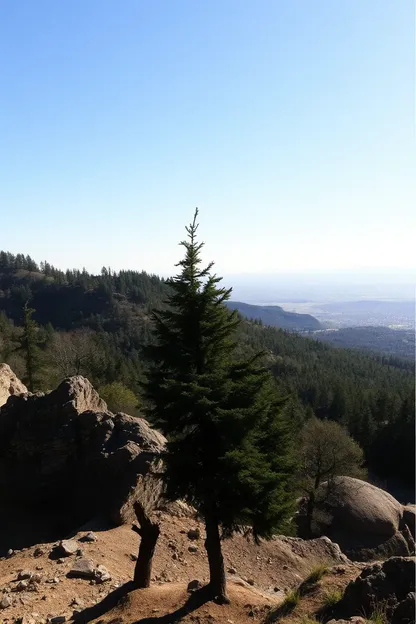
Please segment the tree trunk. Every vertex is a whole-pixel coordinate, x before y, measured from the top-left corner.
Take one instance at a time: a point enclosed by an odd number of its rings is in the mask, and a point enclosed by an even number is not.
[[[136,501],[134,508],[140,527],[133,525],[132,529],[141,536],[139,551],[134,573],[134,586],[137,588],[146,588],[150,586],[153,557],[156,545],[160,532],[159,524],[151,520],[140,503]]]
[[[221,604],[228,604],[229,600],[226,593],[226,582],[223,555],[222,554],[221,545],[218,522],[213,514],[207,513],[205,517],[206,534],[205,547],[207,552],[210,572],[210,581],[209,585],[215,600]]]

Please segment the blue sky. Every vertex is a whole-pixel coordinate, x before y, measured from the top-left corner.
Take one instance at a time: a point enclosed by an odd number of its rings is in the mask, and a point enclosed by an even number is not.
[[[0,248],[44,258],[59,267],[136,268],[169,275],[181,254],[177,245],[196,205],[200,208],[201,236],[206,242],[205,254],[223,274],[411,268],[415,266],[416,197],[414,107],[414,6],[410,0],[5,0],[0,3]]]

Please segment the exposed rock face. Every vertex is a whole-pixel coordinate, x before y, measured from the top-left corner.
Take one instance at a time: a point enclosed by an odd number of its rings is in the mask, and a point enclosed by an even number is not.
[[[343,616],[360,615],[364,614],[369,618],[376,606],[384,606],[388,620],[397,624],[409,624],[415,620],[407,618],[412,616],[412,610],[411,599],[415,590],[415,584],[416,562],[414,557],[392,557],[381,564],[377,563],[365,568],[357,579],[349,584],[346,589],[343,598],[337,606],[337,612]]]
[[[0,407],[6,403],[9,397],[9,396],[22,394],[28,392],[26,387],[16,376],[8,365],[4,363],[0,363]]]
[[[407,526],[413,538],[416,539],[416,505],[407,505],[403,507],[403,513],[402,524]]]
[[[0,410],[0,499],[3,504],[33,506],[46,505],[53,509],[70,515],[74,522],[82,523],[98,513],[107,513],[118,523],[131,521],[135,516],[131,506],[138,498],[146,508],[153,507],[161,492],[161,480],[152,476],[159,466],[165,440],[161,434],[151,429],[145,420],[121,414],[113,415],[87,379],[77,376],[63,381],[56,390],[44,395],[40,393],[11,396]]]
[[[414,553],[414,543],[403,522],[403,506],[393,497],[382,489],[361,480],[349,477],[338,477],[328,497],[322,496],[323,501],[316,509],[316,515],[315,530],[317,535],[327,535],[335,542],[339,544],[343,552],[353,559],[366,560],[395,555],[409,556]],[[322,488],[327,487],[324,483]]]

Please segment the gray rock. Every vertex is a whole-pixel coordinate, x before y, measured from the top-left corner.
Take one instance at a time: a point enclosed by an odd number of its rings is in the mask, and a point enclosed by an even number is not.
[[[31,579],[33,575],[33,574],[31,571],[27,570],[23,570],[19,572],[17,578],[19,579],[17,580],[22,580]]]
[[[407,526],[413,538],[416,539],[416,505],[407,505],[403,507],[403,515],[402,524]]]
[[[10,396],[15,395],[27,393],[28,391],[26,387],[16,376],[8,365],[4,363],[0,363],[0,407],[5,404]]]
[[[97,515],[105,515],[118,524],[129,523],[135,519],[133,504],[139,499],[147,510],[154,509],[160,501],[162,481],[154,477],[154,472],[159,470],[166,440],[143,419],[121,414],[112,414],[87,379],[77,376],[64,380],[55,391],[45,394],[22,394],[10,396],[6,404],[1,407],[0,430],[0,499],[4,508],[20,508],[24,500],[27,516],[40,500],[56,507],[69,525],[79,526]]]
[[[187,537],[191,540],[199,540],[200,538],[201,537],[199,528],[194,528],[196,529],[190,529],[187,534]]]
[[[403,528],[403,507],[395,498],[385,491],[369,483],[350,477],[337,477],[328,492],[328,483],[323,483],[318,491],[312,526],[315,536],[327,535],[331,540],[339,545],[342,551],[351,559],[361,561],[366,560],[385,559],[391,556],[408,556],[412,549],[401,532]],[[305,501],[302,500],[297,520],[300,532],[304,516]]]
[[[60,541],[57,551],[63,556],[70,556],[76,554],[79,548],[77,541],[73,540],[61,540],[63,541]]]
[[[45,554],[45,550],[40,547],[36,547],[33,553],[33,556],[36,558],[41,556]]]
[[[415,607],[416,601],[416,596],[415,592],[410,592],[405,599],[398,603],[393,613],[391,624],[413,624],[416,619]]]
[[[111,576],[107,569],[102,565],[98,565],[95,570],[94,573],[94,577],[97,583],[103,583],[111,580]]]
[[[337,614],[352,616],[358,613],[370,615],[375,605],[380,604],[386,605],[388,621],[390,622],[395,608],[409,593],[415,591],[416,560],[412,557],[392,557],[382,563],[378,563],[365,567],[356,579],[348,584],[343,597],[337,606]]]
[[[197,553],[198,551],[198,547],[195,545],[192,545],[188,546],[188,551],[191,553]]]
[[[202,583],[197,579],[194,579],[188,583],[187,590],[190,592],[200,589],[202,587]]]
[[[82,539],[82,541],[87,542],[96,542],[97,540],[97,538],[95,534],[91,531],[90,530]]]
[[[18,584],[14,587],[14,591],[18,592],[27,590],[29,585],[27,581],[26,580],[22,580],[17,583]]]
[[[5,595],[0,599],[0,607],[1,609],[5,609],[13,605],[12,600],[9,596]]]
[[[90,559],[83,558],[74,562],[73,566],[67,575],[69,577],[89,579],[95,579],[95,568],[93,563]]]

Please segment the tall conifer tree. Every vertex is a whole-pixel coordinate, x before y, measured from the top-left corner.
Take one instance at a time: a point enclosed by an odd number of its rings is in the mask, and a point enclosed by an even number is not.
[[[147,414],[168,438],[165,475],[167,495],[171,500],[184,499],[198,510],[204,518],[212,597],[221,602],[227,601],[225,572],[220,539],[249,526],[256,538],[270,536],[292,510],[292,495],[288,484],[294,469],[287,426],[279,412],[279,402],[271,376],[259,363],[259,356],[237,363],[233,357],[235,333],[240,321],[236,313],[228,310],[224,304],[232,291],[219,286],[221,279],[211,272],[213,263],[202,269],[200,255],[203,244],[196,239],[198,209],[191,224],[186,228],[188,236],[181,244],[185,250],[185,257],[178,264],[181,272],[169,281],[172,292],[166,310],[154,314],[156,344],[149,349],[153,364],[147,387],[147,394],[151,404]]]
[[[23,333],[21,337],[19,350],[24,352],[26,368],[26,380],[29,391],[34,392],[36,388],[37,376],[40,369],[40,357],[41,353],[39,347],[39,342],[38,327],[32,316],[35,310],[26,303],[23,310],[24,316]]]

